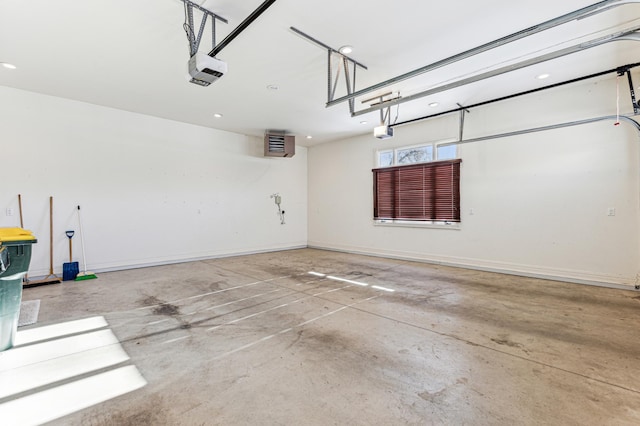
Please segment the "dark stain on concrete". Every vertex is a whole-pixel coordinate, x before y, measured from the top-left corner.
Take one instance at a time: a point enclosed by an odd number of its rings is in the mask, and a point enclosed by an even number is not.
[[[349,275],[363,277],[372,277],[373,275],[374,274],[358,271],[353,271],[348,274]]]
[[[139,301],[139,305],[144,306],[142,307],[147,306],[161,304],[162,302],[161,300],[154,296],[147,296],[147,297]]]
[[[167,303],[161,303],[161,304],[155,307],[152,312],[157,315],[162,315],[173,316],[180,315],[180,311],[178,307],[174,305]]]
[[[500,345],[502,345],[522,350],[524,352],[529,355],[529,352],[522,344],[512,341],[507,337],[509,336],[501,336],[501,338],[492,338],[491,341]]]
[[[165,406],[164,398],[152,396],[149,399],[138,406],[130,410],[123,410],[111,411],[106,406],[98,407],[84,415],[80,424],[94,426],[109,426],[113,425],[124,426],[165,426],[178,424],[175,419]]]
[[[358,342],[354,341],[338,332],[334,331],[308,330],[301,330],[295,343],[302,349],[309,352],[313,358],[318,357],[328,361],[332,359],[341,358],[344,362],[353,355],[352,353],[358,346]]]
[[[185,284],[192,288],[196,289],[203,292],[214,291],[219,290],[226,282],[226,280],[213,280],[210,278],[196,278],[192,277],[185,280]]]
[[[430,402],[436,402],[440,396],[441,396],[445,393],[447,389],[445,388],[438,391],[434,392],[425,391],[418,394],[418,396],[422,398],[424,400]]]
[[[505,345],[511,347],[517,348],[521,348],[521,345],[517,343],[511,341],[507,339],[499,339],[493,338],[490,340],[500,345]]]
[[[419,295],[395,294],[389,297],[390,300],[396,300],[401,303],[407,306],[412,307],[424,307],[428,305],[436,304],[441,305],[443,301],[439,300],[435,300],[452,293],[441,293],[439,294],[423,295],[417,296]]]

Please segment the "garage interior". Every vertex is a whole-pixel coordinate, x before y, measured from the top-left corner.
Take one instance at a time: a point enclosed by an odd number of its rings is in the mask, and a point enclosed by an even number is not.
[[[407,0],[394,7],[377,2],[325,2],[199,0],[60,2],[0,0],[0,109],[4,181],[0,188],[0,227],[24,227],[37,235],[28,275],[32,280],[62,273],[64,262],[76,261],[98,279],[24,286],[22,301],[40,301],[37,323],[19,327],[14,347],[0,353],[0,417],[10,424],[108,425],[327,424],[640,424],[637,324],[640,318],[640,129],[638,120],[640,6],[637,1],[483,1],[460,5]],[[410,219],[379,214],[376,169],[405,166],[401,153],[429,152],[415,163],[460,160],[458,204],[454,218]],[[193,76],[188,65],[197,50],[227,65],[224,73]],[[270,152],[267,135],[295,137],[294,153]],[[69,230],[76,232],[71,260]],[[82,232],[77,207],[82,205]]]

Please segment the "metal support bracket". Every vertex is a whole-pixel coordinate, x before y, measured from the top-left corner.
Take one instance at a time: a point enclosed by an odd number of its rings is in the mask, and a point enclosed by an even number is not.
[[[380,125],[390,125],[391,109],[391,107],[387,107],[385,108],[381,108],[380,111]],[[383,97],[381,95],[380,99],[380,103],[384,102],[383,101]]]
[[[327,103],[331,102],[335,99],[336,90],[339,85],[340,74],[344,72],[345,85],[349,103],[350,114],[354,114],[355,110],[355,98],[349,95],[355,92],[356,82],[357,68],[368,69],[366,66],[335,49],[301,31],[294,27],[290,27],[291,31],[319,46],[327,50]],[[335,69],[335,78],[333,64],[334,58],[339,60],[337,69]]]
[[[400,94],[395,94],[395,96],[393,92],[389,92],[361,101],[361,103],[365,104],[369,104],[372,109],[379,105],[383,105],[387,102],[393,100],[401,98]],[[379,108],[380,118],[380,125],[384,125],[391,126],[391,106],[382,106]]]
[[[470,110],[461,105],[460,103],[456,103],[456,104],[460,109],[460,114],[459,135],[459,141],[462,141],[463,139],[464,128],[465,116],[466,113],[470,113]]]
[[[187,37],[189,41],[190,51],[190,57],[196,54],[199,48],[202,38],[208,17],[211,17],[212,26],[212,46],[216,47],[216,20],[219,20],[224,23],[229,23],[226,19],[216,14],[189,0],[181,0],[184,2],[186,10],[186,21],[184,25],[187,33]],[[195,9],[200,10],[203,14],[197,37],[194,31],[194,15],[193,10]]]
[[[634,116],[638,114],[640,110],[640,106],[636,99],[634,86],[630,68],[628,67],[625,67],[618,69],[618,76],[627,75],[631,100],[634,112]]]

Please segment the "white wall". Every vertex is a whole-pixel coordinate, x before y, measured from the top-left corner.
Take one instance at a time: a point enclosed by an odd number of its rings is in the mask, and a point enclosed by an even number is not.
[[[632,285],[640,272],[639,223],[639,134],[626,123],[615,127],[611,121],[458,146],[462,157],[461,184],[462,223],[460,230],[374,226],[372,219],[372,172],[375,150],[457,138],[459,116],[453,115],[396,128],[394,139],[379,141],[369,134],[311,148],[309,152],[309,246],[428,261],[537,276],[554,277],[572,281]],[[609,79],[540,93],[472,110],[466,117],[465,139],[479,136],[615,113],[615,80]],[[621,92],[624,112],[631,112],[628,91]],[[616,216],[607,216],[608,207],[616,208]]]
[[[68,242],[64,232],[68,229],[78,230],[76,205],[81,205],[88,267],[94,271],[305,246],[307,241],[307,150],[297,146],[296,156],[290,159],[263,158],[261,139],[33,93],[0,86],[0,132],[1,142],[0,226],[19,226],[18,193],[23,197],[24,226],[36,234],[39,243],[34,246],[30,275],[35,276],[47,275],[49,267],[49,229],[48,208],[49,196],[54,196],[54,271],[60,275],[63,262],[68,261]],[[269,195],[280,192],[287,223],[281,226],[276,205]],[[74,254],[80,255],[80,238],[78,232],[74,238]],[[5,215],[10,207],[14,212],[13,216]]]

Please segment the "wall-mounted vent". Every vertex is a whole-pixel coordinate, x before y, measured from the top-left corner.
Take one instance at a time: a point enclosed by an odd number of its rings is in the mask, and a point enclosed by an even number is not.
[[[267,131],[264,138],[264,155],[270,157],[293,157],[295,154],[295,136],[291,135],[287,135],[283,132]]]

